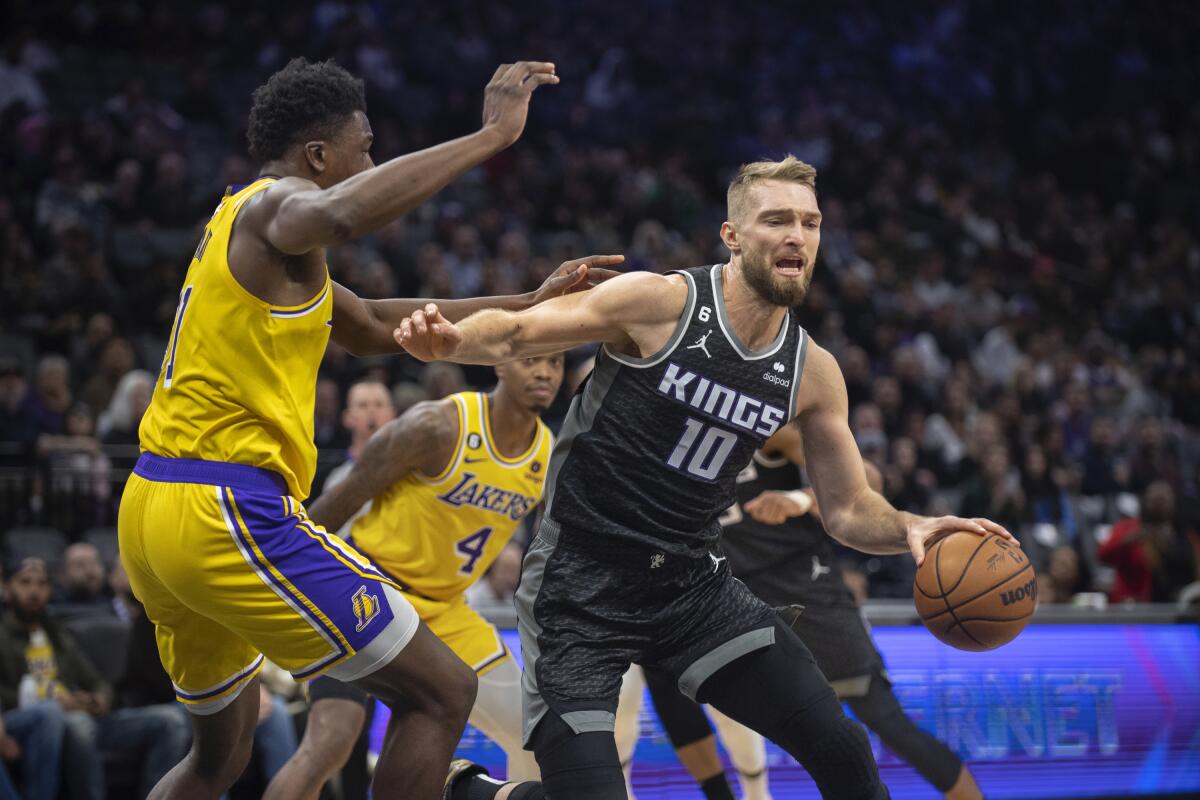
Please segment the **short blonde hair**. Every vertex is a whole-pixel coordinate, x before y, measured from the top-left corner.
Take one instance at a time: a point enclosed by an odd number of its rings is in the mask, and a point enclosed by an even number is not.
[[[816,168],[788,154],[782,161],[762,161],[743,164],[731,182],[727,191],[727,212],[729,220],[739,220],[745,212],[746,197],[750,188],[754,183],[765,180],[774,180],[795,182],[807,187],[816,193]]]

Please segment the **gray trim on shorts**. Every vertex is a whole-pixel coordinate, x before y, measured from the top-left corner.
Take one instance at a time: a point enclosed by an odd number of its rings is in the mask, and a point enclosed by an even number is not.
[[[546,563],[556,548],[559,530],[558,524],[544,515],[543,521],[523,561],[521,581],[514,598],[522,651],[523,667],[521,680],[523,728],[522,736],[523,744],[527,746],[535,728],[548,711],[548,707],[538,688],[536,677],[540,648],[537,641],[543,630],[534,617],[534,606],[543,581]]]
[[[560,718],[569,726],[574,733],[579,734],[590,732],[613,732],[615,728],[615,713],[601,710],[582,710],[563,713]]]
[[[723,667],[749,653],[772,645],[776,642],[774,625],[746,632],[720,645],[699,658],[683,671],[678,680],[678,688],[688,698],[695,701],[698,692],[704,682]]]

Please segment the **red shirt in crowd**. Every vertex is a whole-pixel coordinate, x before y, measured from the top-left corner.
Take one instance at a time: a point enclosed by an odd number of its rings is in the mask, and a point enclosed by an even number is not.
[[[1097,554],[1100,560],[1115,568],[1116,574],[1109,598],[1113,603],[1128,600],[1143,602],[1170,602],[1182,587],[1197,579],[1196,570],[1197,554],[1200,554],[1200,539],[1194,531],[1188,530],[1184,536],[1174,536],[1169,547],[1162,555],[1158,575],[1152,568],[1145,540],[1138,539],[1131,541],[1141,529],[1142,520],[1130,518],[1121,520],[1114,525],[1109,537],[1099,549]]]

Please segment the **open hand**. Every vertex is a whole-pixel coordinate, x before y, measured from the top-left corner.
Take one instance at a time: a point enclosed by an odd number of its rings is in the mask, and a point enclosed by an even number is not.
[[[918,567],[924,562],[926,547],[935,538],[943,534],[955,532],[966,532],[984,536],[995,534],[1001,536],[1020,548],[1020,543],[1003,527],[996,523],[983,518],[975,518],[969,519],[952,516],[941,517],[916,517],[909,525],[906,539]]]
[[[449,358],[457,351],[462,341],[462,331],[442,315],[435,303],[428,303],[423,310],[418,310],[403,320],[393,334],[398,344],[415,357],[426,362]]]
[[[622,273],[604,268],[624,262],[624,255],[594,255],[564,262],[552,273],[534,293],[533,300],[535,304],[556,297],[589,289]]]
[[[483,128],[495,130],[502,138],[505,147],[512,144],[520,137],[526,123],[529,103],[533,91],[539,86],[546,84],[556,84],[560,81],[555,72],[555,64],[546,62],[523,61],[512,64],[500,64],[486,88],[483,111]]]

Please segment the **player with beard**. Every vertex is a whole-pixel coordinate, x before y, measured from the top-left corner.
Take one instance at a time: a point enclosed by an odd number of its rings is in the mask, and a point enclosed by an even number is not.
[[[499,381],[491,393],[464,392],[417,405],[375,432],[341,483],[327,490],[309,509],[309,518],[330,530],[343,527],[369,502],[369,511],[348,525],[349,541],[400,587],[425,624],[478,675],[478,692],[468,721],[498,743],[508,754],[508,777],[520,781],[537,778],[537,765],[522,745],[520,670],[494,627],[467,605],[463,593],[488,571],[524,518],[540,502],[554,437],[540,418],[559,391],[563,376],[563,355],[558,353],[521,359],[495,367]],[[347,762],[373,699],[354,686],[323,677],[310,682],[311,711],[301,746],[272,782],[270,796],[317,799],[326,781]],[[362,599],[369,608],[374,598]]]
[[[804,299],[817,256],[821,223],[813,168],[791,157],[742,166],[727,191],[728,218],[720,230],[730,262],[667,273],[622,275],[579,297],[556,299],[524,312],[482,311],[454,325],[432,303],[403,321],[395,336],[418,359],[492,364],[596,341],[602,342],[593,373],[573,400],[551,462],[545,517],[525,559],[516,604],[524,658],[525,738],[538,760],[548,796],[557,800],[623,799],[627,794],[612,731],[622,676],[631,662],[667,671],[684,694],[769,737],[806,767],[825,797],[853,800],[887,797],[863,730],[848,718],[806,647],[774,611],[732,576],[719,547],[720,516],[736,499],[736,478],[768,438],[795,418],[804,436],[806,461],[827,530],[838,540],[869,553],[910,552],[920,562],[930,538],[948,530],[1012,536],[991,521],[924,517],[898,511],[867,485],[862,460],[849,427],[845,382],[832,355],[810,341],[794,308]],[[450,789],[450,798],[474,800],[482,795]]]

